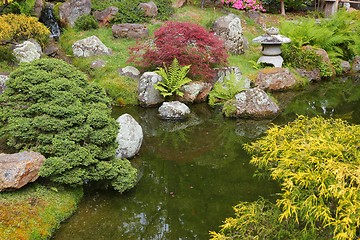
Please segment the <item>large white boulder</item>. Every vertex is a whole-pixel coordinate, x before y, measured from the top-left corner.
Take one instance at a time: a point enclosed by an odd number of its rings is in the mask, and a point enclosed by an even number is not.
[[[185,104],[178,101],[173,101],[169,102],[165,102],[160,106],[158,110],[160,118],[167,120],[181,120],[186,119],[191,112],[188,106]]]
[[[118,133],[116,140],[118,147],[116,151],[116,158],[131,158],[137,154],[140,149],[142,143],[143,137],[143,132],[142,128],[139,124],[131,115],[127,114],[123,114],[116,120],[120,125]]]
[[[75,57],[87,57],[99,55],[110,55],[112,52],[112,50],[104,45],[98,37],[94,36],[90,36],[90,37],[80,40],[76,42],[72,45],[73,53]]]
[[[140,79],[138,87],[138,99],[140,103],[141,106],[146,107],[151,107],[156,106],[160,104],[164,101],[164,97],[160,94],[160,91],[154,88],[154,85],[159,82],[162,81],[162,77],[156,73],[154,72],[145,72],[140,78]]]
[[[41,48],[40,46],[40,50],[38,45],[30,41],[24,41],[23,43],[16,45],[16,46],[13,51],[13,54],[19,62],[31,62],[41,57]]]

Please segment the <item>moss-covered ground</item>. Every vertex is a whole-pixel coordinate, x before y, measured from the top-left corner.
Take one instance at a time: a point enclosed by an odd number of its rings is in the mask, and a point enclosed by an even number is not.
[[[75,189],[69,188],[57,188],[53,187],[49,188],[39,184],[31,184],[18,191],[0,193],[0,239],[49,239],[54,231],[59,228],[61,222],[68,218],[76,210],[77,206],[83,195],[83,191],[79,188]]]

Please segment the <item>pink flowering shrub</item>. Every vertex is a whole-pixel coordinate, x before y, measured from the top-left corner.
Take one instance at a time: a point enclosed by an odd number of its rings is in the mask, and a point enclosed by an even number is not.
[[[265,12],[265,10],[262,5],[261,1],[257,0],[221,0],[222,3],[230,6],[236,9],[241,10],[250,10],[261,11]]]

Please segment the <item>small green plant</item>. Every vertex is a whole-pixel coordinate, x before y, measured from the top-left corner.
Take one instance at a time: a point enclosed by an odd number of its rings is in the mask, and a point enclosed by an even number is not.
[[[97,21],[94,17],[95,16],[89,15],[83,15],[76,19],[75,24],[75,29],[79,30],[88,31],[86,30],[96,29],[100,26],[99,25]]]
[[[159,74],[162,78],[162,81],[161,81],[154,85],[154,88],[160,91],[161,95],[165,97],[173,96],[174,94],[179,96],[183,96],[183,92],[180,91],[180,88],[187,83],[191,82],[192,80],[186,76],[190,70],[191,65],[181,66],[176,58],[175,57],[172,63],[168,68],[164,63],[164,68],[160,67],[155,72]]]
[[[216,105],[218,105],[222,104],[227,101],[233,99],[236,94],[244,90],[245,88],[245,78],[237,79],[236,78],[235,73],[232,71],[229,76],[230,77],[225,77],[223,82],[216,82],[212,90],[209,94],[209,105],[213,107]]]

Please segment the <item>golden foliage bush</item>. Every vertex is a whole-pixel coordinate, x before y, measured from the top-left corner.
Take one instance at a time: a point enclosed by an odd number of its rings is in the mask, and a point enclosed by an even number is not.
[[[3,43],[7,41],[13,41],[17,42],[28,39],[33,38],[38,41],[41,45],[45,45],[49,38],[50,33],[46,26],[39,22],[35,17],[31,17],[21,14],[20,15],[16,14],[9,14],[5,15],[0,15],[0,43]]]
[[[247,146],[246,150],[254,154],[251,163],[257,166],[264,173],[269,174],[271,178],[278,181],[282,187],[282,192],[276,204],[282,211],[279,217],[280,222],[287,221],[293,219],[307,230],[320,232],[324,231],[329,233],[333,239],[358,239],[360,229],[360,125],[351,125],[340,119],[325,119],[321,117],[309,118],[300,115],[297,120],[283,127],[275,126],[269,129],[266,136]]]

